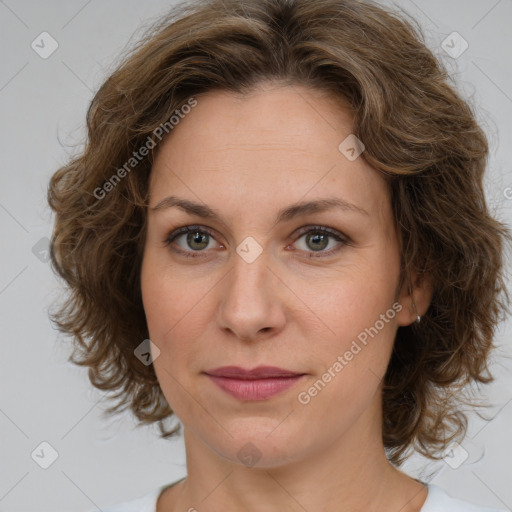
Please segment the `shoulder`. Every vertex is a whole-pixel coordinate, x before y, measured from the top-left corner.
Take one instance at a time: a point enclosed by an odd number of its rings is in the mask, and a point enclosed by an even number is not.
[[[505,512],[499,510],[478,506],[462,500],[450,497],[442,488],[428,483],[428,493],[427,498],[420,512]]]

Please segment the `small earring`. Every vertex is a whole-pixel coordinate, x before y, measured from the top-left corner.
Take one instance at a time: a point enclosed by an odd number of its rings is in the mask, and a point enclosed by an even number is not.
[[[415,322],[418,324],[421,322],[421,318],[420,315],[418,315],[416,308],[416,306],[413,301],[413,303],[412,304],[416,313],[417,317]]]

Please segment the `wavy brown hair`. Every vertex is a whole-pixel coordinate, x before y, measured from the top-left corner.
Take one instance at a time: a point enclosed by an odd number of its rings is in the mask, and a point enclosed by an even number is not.
[[[443,64],[431,53],[417,24],[368,0],[198,0],[180,5],[150,29],[97,91],[87,113],[88,136],[84,150],[51,176],[47,201],[56,215],[50,250],[53,269],[67,283],[68,297],[50,317],[60,331],[73,337],[72,363],[88,367],[91,384],[110,393],[115,405],[107,410],[108,415],[130,408],[141,424],[158,423],[163,438],[178,433],[180,426],[167,430],[164,422],[174,414],[162,393],[152,365],[142,365],[133,350],[149,335],[141,298],[140,271],[145,237],[149,179],[155,148],[111,186],[104,186],[133,156],[183,104],[211,89],[245,93],[262,81],[269,80],[315,88],[348,101],[354,113],[353,133],[365,143],[364,159],[390,179],[394,216],[401,243],[403,283],[414,271],[430,275],[435,289],[430,308],[419,324],[399,328],[383,387],[383,441],[390,461],[399,465],[413,448],[430,458],[436,458],[449,442],[466,434],[467,418],[459,409],[463,390],[468,384],[492,381],[487,365],[495,331],[509,304],[504,275],[504,249],[511,238],[509,230],[489,213],[484,194],[483,176],[488,160],[488,142],[469,103],[458,94]]]

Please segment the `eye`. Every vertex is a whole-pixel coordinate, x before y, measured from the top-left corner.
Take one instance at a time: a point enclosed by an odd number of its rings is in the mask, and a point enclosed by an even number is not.
[[[296,240],[298,241],[304,237],[305,246],[306,246],[305,252],[309,252],[307,248],[312,248],[312,252],[308,256],[309,258],[316,257],[323,257],[332,255],[340,250],[343,245],[348,245],[352,242],[349,238],[338,231],[324,226],[306,226],[300,230],[299,235],[302,235]],[[325,249],[329,246],[329,239],[334,240],[339,243],[334,245],[334,247],[326,251]]]
[[[352,242],[349,238],[338,231],[324,226],[307,226],[300,229],[298,241],[303,237],[307,248],[298,250],[310,253],[308,257],[320,257],[329,256],[340,250],[342,246],[348,245]],[[206,249],[213,249],[211,242],[215,239],[210,231],[202,226],[184,226],[172,232],[164,242],[164,246],[170,246],[173,244],[172,250],[187,257],[201,257],[206,256]],[[330,238],[339,243],[325,252],[325,250],[329,245]],[[177,243],[183,236],[183,240],[181,244]]]
[[[178,245],[178,247],[171,249],[174,251],[187,257],[203,257],[203,254],[192,254],[195,253],[201,253],[205,252],[204,249],[211,248],[210,244],[211,240],[214,240],[212,233],[201,226],[185,226],[172,232],[164,242],[164,246],[169,246],[178,239],[184,236],[184,241],[185,247]],[[192,249],[192,251],[188,250],[187,247]]]

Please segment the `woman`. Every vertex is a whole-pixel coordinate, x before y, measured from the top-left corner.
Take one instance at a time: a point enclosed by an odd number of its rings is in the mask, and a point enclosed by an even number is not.
[[[103,510],[142,512],[272,510],[416,512],[488,510],[449,497],[442,489],[411,478],[398,468],[413,449],[431,458],[440,458],[450,443],[464,436],[467,418],[458,410],[466,383],[491,381],[487,366],[495,329],[509,301],[503,278],[503,249],[511,234],[487,210],[481,181],[488,152],[487,141],[469,106],[448,83],[448,76],[410,23],[370,2],[351,0],[213,0],[184,4],[161,23],[112,74],[94,97],[87,116],[89,139],[84,152],[53,175],[47,197],[56,217],[50,255],[55,269],[69,284],[70,296],[53,317],[58,328],[74,337],[77,350],[71,361],[88,367],[93,386],[117,392],[113,413],[129,407],[141,423],[158,422],[164,438],[179,433],[179,426],[167,430],[164,423],[175,414],[184,427],[188,476],[134,501]]]

